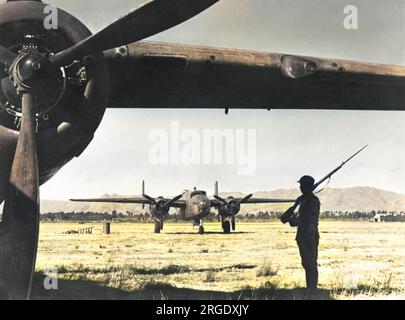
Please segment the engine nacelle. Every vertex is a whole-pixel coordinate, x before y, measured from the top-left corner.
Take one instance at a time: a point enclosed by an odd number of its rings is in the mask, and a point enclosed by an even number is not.
[[[220,216],[222,217],[226,217],[233,216],[239,213],[241,209],[241,206],[239,202],[233,199],[235,198],[232,197],[228,197],[226,200],[227,203],[222,205],[219,209],[218,211]]]
[[[156,201],[156,204],[152,204],[150,207],[150,211],[152,216],[157,217],[161,217],[166,215],[169,213],[170,207],[167,206],[167,202],[162,198],[164,197],[160,197],[157,199],[161,199]]]

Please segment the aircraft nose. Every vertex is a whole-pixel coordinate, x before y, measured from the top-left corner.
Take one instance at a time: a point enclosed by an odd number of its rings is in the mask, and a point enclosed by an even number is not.
[[[201,211],[207,211],[205,210],[209,209],[209,203],[207,201],[203,200],[201,202],[200,200],[199,206]]]

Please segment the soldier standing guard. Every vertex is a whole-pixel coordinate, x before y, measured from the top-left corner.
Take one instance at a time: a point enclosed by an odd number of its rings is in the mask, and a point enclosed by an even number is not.
[[[299,181],[302,194],[296,201],[293,207],[287,210],[281,219],[283,223],[289,222],[292,227],[298,227],[296,238],[302,263],[306,276],[306,285],[309,293],[316,290],[318,285],[318,268],[317,264],[319,239],[318,223],[320,211],[320,202],[317,196],[313,192],[315,188],[315,181],[313,177],[309,176],[304,176]],[[294,214],[295,209],[299,206],[298,215]]]

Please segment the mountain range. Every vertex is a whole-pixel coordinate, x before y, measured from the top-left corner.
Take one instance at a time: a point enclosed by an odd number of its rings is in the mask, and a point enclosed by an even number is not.
[[[327,188],[317,195],[321,202],[321,211],[367,211],[376,210],[397,211],[405,211],[405,194],[401,194],[370,187],[353,187],[349,188]],[[115,211],[124,213],[129,212],[136,214],[145,213],[147,209],[142,209],[142,205],[130,204],[98,203],[83,203],[59,200],[41,200],[41,213],[60,212],[97,212],[102,213]],[[299,194],[299,190],[295,189],[281,189],[270,191],[259,191],[254,193],[254,197],[267,198],[295,199]],[[242,205],[241,214],[250,213],[256,213],[260,211],[282,211],[289,207],[289,204],[254,204],[250,205]],[[239,192],[224,192],[219,195],[225,197],[230,196],[241,197],[244,195]],[[107,194],[101,196],[102,198],[119,197],[132,197],[127,195]]]

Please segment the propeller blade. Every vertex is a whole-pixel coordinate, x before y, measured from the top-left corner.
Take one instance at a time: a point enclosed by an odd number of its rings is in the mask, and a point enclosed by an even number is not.
[[[36,138],[35,99],[31,94],[24,93],[22,100],[22,122],[10,176],[10,193],[5,202],[2,222],[0,226],[0,295],[8,299],[25,299],[29,298],[31,287],[32,277],[34,272],[39,230],[39,184],[37,150]]]
[[[247,202],[249,199],[253,197],[253,194],[250,194],[248,195],[241,200],[240,199],[239,204],[241,204]]]
[[[143,197],[149,201],[153,204],[155,204],[156,206],[157,201],[156,203],[155,199],[145,194],[143,194]]]
[[[103,30],[71,47],[51,57],[51,62],[58,67],[64,66],[79,58],[116,47],[139,41],[171,28],[193,17],[214,4],[220,0],[154,0],[149,2],[108,26]]]
[[[214,195],[214,198],[223,203],[223,204],[227,204],[227,201],[219,196],[218,195]]]
[[[8,68],[10,68],[17,56],[17,55],[4,46],[0,45],[0,62]]]
[[[177,201],[184,196],[183,195],[182,193],[181,195],[179,195],[172,199],[166,203],[166,206],[170,207],[171,205],[172,204]]]

